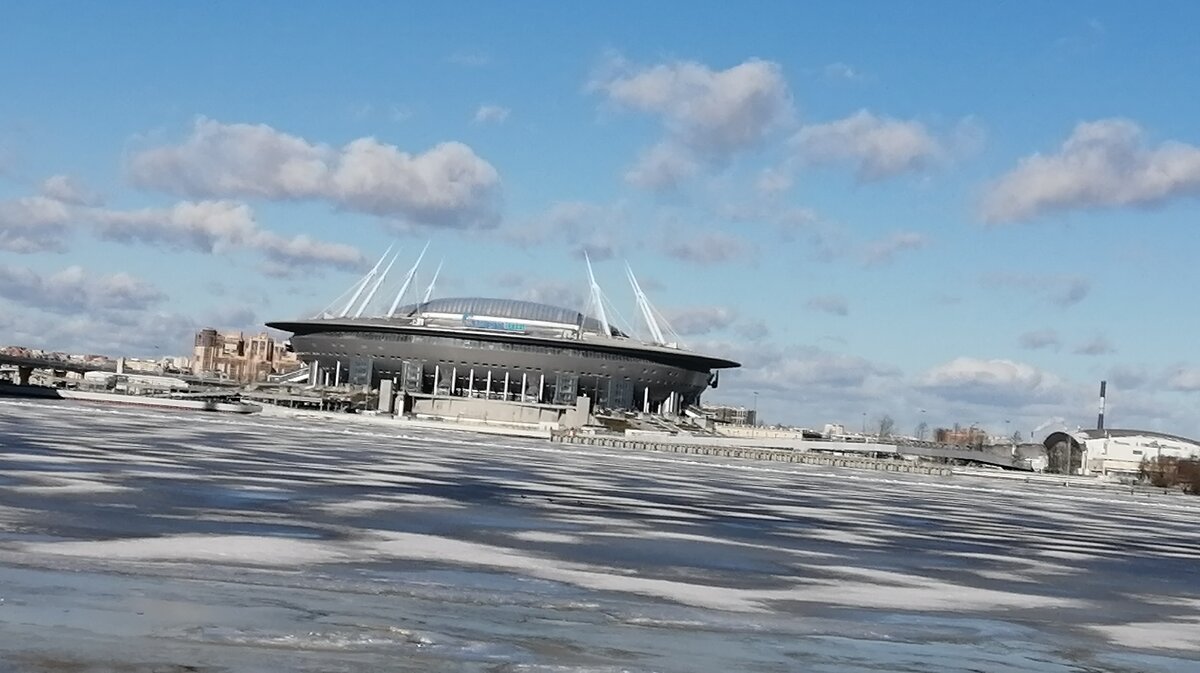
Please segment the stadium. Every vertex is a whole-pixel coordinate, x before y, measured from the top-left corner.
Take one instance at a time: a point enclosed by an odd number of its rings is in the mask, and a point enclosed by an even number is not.
[[[578,397],[587,397],[596,409],[679,415],[699,403],[702,392],[719,382],[719,370],[738,367],[738,362],[685,350],[661,314],[655,310],[627,265],[626,272],[647,337],[638,339],[609,321],[614,312],[597,284],[588,259],[589,298],[584,311],[521,300],[479,297],[432,298],[440,266],[421,299],[406,301],[424,251],[385,310],[374,303],[396,258],[379,271],[388,253],[342,297],[314,318],[267,323],[269,327],[292,333],[290,346],[307,365],[310,384],[378,387],[385,381],[407,395],[478,398],[549,405],[575,405]]]

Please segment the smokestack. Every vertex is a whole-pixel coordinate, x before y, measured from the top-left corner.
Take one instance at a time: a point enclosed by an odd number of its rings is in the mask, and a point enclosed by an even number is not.
[[[1100,386],[1099,411],[1097,425],[1097,429],[1102,430],[1104,429],[1104,420],[1106,396],[1106,381],[1102,379]]]

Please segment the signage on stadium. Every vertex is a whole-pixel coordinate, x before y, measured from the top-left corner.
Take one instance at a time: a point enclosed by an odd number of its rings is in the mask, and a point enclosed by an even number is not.
[[[469,328],[510,332],[525,332],[527,328],[525,324],[512,322],[494,320],[478,319],[466,314],[463,318],[464,325]]]

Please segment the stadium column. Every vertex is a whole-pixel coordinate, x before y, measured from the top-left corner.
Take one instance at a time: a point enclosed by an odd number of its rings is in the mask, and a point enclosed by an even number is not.
[[[449,386],[449,395],[453,396],[455,392],[455,386],[457,382],[457,368],[452,366],[451,380]]]
[[[538,403],[543,403],[544,399],[545,375],[542,373],[539,380]]]
[[[318,359],[315,359],[309,363],[309,368],[308,383],[311,385],[318,385],[319,363]]]
[[[646,386],[644,389],[643,410],[642,408],[643,413],[649,413],[650,407],[649,397],[650,391],[649,386]]]
[[[504,387],[502,397],[506,402],[509,398],[510,373],[507,370],[504,377]]]
[[[526,401],[527,383],[527,373],[523,372],[522,375],[521,390],[520,399],[521,403]]]
[[[433,388],[432,393],[435,397],[438,393],[438,389],[440,374],[440,365],[435,364],[435,368],[433,382]]]
[[[341,364],[340,359],[336,361],[336,365],[334,377],[334,387],[340,385]]]
[[[474,390],[473,386],[474,384],[474,375],[475,375],[473,367],[469,369],[468,390],[467,396],[472,398]]]
[[[486,386],[485,399],[491,399],[492,370],[489,368],[486,379]]]

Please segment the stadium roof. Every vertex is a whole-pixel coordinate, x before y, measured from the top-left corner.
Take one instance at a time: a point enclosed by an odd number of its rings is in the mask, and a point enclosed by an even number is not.
[[[419,304],[413,304],[403,307],[396,312],[398,316],[411,317],[421,313],[441,313],[468,316],[477,315],[515,320],[536,321],[578,326],[582,324],[588,331],[601,332],[601,327],[599,321],[576,310],[535,302],[510,299],[475,297],[453,297],[433,299]],[[617,335],[622,333],[614,330]]]

